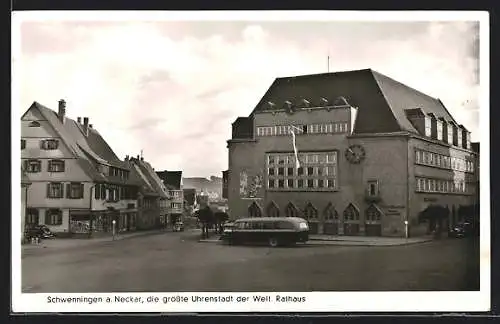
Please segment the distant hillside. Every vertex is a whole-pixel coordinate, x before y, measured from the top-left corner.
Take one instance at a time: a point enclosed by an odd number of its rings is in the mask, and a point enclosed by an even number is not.
[[[210,179],[199,177],[183,178],[183,188],[187,189],[190,188],[196,189],[197,193],[202,191],[207,192],[215,192],[222,196],[222,178],[211,176]]]

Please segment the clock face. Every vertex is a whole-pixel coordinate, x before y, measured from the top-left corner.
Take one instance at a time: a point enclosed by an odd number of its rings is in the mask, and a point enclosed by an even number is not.
[[[351,163],[356,164],[360,163],[365,157],[366,154],[364,148],[360,145],[355,144],[357,145],[352,145],[347,148],[345,152],[346,159]]]

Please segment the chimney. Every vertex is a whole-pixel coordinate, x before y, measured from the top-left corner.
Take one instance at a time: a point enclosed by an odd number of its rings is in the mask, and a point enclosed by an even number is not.
[[[80,124],[81,124],[81,117],[77,117],[77,123]]]
[[[89,128],[93,128],[93,124],[89,124]]]
[[[136,158],[138,161],[140,157],[138,154]]]
[[[144,161],[144,159],[145,158],[141,157],[141,161]]]
[[[83,130],[85,135],[88,136],[88,127],[89,119],[88,117],[84,117],[83,120],[84,122],[83,126]]]
[[[58,112],[58,117],[61,122],[64,123],[65,117],[66,107],[66,103],[62,98],[60,101],[59,99]]]
[[[129,159],[129,155],[126,155],[125,160],[126,161],[130,160]]]

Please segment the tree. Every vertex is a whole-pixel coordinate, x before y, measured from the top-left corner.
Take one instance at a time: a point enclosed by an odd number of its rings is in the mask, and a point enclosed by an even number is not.
[[[222,226],[224,222],[226,222],[229,218],[228,214],[222,211],[219,210],[214,213],[215,222],[216,226],[216,230],[217,230],[219,234],[222,234],[223,230]]]
[[[209,234],[208,230],[210,225],[213,224],[214,215],[211,209],[207,206],[202,209],[201,208],[198,212],[197,211],[199,220],[202,225],[202,237],[204,238],[208,238]]]

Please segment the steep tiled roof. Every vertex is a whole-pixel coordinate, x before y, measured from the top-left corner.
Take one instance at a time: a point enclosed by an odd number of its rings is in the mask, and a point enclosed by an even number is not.
[[[162,198],[168,198],[167,195],[163,189],[163,184],[161,180],[148,162],[141,160],[137,160],[133,159],[133,163],[134,163],[140,168],[143,175],[147,178],[148,182],[153,190]]]
[[[95,129],[89,127],[89,135],[85,137],[82,127],[77,122],[70,118],[66,117],[63,124],[59,119],[56,112],[35,101],[31,107],[36,107],[47,120],[54,129],[65,142],[70,150],[75,156],[79,164],[87,175],[96,181],[103,181],[116,183],[133,184],[125,180],[105,175],[99,171],[93,163],[98,162],[102,164],[109,165],[126,169],[128,168],[127,164],[120,160],[102,137]]]
[[[326,98],[331,106],[339,97],[344,98],[350,105],[359,108],[354,133],[371,133],[405,131],[418,132],[405,116],[405,109],[421,108],[425,113],[433,113],[437,118],[442,117],[448,121],[454,121],[452,117],[439,99],[433,98],[371,69],[280,78],[276,79],[252,112],[251,116],[256,112],[271,109],[270,102],[274,104],[274,109],[282,109],[285,101],[289,101],[294,105],[298,105],[305,99],[310,102],[311,106],[323,106],[322,98]]]
[[[130,161],[128,163],[130,167],[130,179],[136,183],[138,184],[140,193],[146,196],[151,196],[156,197],[160,195],[155,191],[153,187],[138,165]]]
[[[163,182],[167,188],[172,189],[179,190],[181,187],[182,171],[158,171],[160,172],[156,172],[159,177]]]

